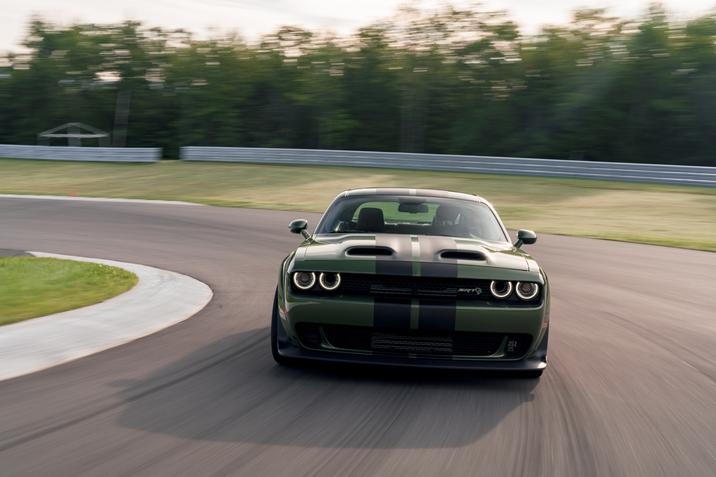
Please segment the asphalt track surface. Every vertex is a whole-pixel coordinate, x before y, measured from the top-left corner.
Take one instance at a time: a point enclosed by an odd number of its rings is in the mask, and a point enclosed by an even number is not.
[[[595,240],[546,236],[530,249],[550,274],[553,291],[549,367],[540,381],[479,374],[335,367],[279,368],[270,358],[268,325],[278,263],[298,240],[286,230],[293,213],[206,207],[1,199],[0,204],[0,248],[43,251],[135,262],[188,274],[212,286],[215,299],[194,318],[138,341],[31,375],[0,383],[0,475],[33,475],[258,475],[265,476],[338,475],[651,476],[714,476],[716,464],[716,254]],[[315,223],[316,214],[300,214]]]

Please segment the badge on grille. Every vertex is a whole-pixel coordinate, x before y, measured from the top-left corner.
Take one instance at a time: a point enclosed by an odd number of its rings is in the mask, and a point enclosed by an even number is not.
[[[467,295],[471,295],[475,296],[483,294],[482,293],[482,289],[478,287],[474,287],[476,288],[458,288],[458,291],[457,289],[458,294]]]

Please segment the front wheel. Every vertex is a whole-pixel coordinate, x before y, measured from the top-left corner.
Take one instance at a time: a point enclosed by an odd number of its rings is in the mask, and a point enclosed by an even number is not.
[[[278,297],[277,290],[274,297],[273,306],[272,316],[271,323],[271,348],[273,359],[280,365],[288,365],[289,360],[279,354],[278,345],[278,327],[281,326],[279,322],[278,305]]]

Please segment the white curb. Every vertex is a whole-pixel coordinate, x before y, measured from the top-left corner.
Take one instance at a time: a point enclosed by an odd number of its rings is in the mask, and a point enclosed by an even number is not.
[[[50,200],[69,201],[92,202],[119,203],[159,204],[168,205],[180,205],[203,206],[203,204],[182,201],[164,200],[140,199],[108,198],[99,197],[69,196],[45,195],[32,195],[10,194],[0,194],[0,198],[19,199],[31,199]]]
[[[200,311],[212,298],[213,292],[206,284],[185,275],[142,265],[100,259],[36,252],[28,252],[36,256],[99,263],[123,268],[136,274],[139,282],[132,289],[118,296],[95,305],[24,321],[0,327],[0,381],[31,373],[127,343],[185,320]]]

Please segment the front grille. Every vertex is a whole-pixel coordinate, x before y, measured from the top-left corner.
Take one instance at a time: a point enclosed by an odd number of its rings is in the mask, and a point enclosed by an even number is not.
[[[301,344],[306,348],[326,350],[334,348],[388,355],[414,355],[430,357],[447,357],[451,356],[484,357],[493,355],[502,349],[506,358],[521,358],[527,351],[532,341],[531,334],[515,334],[472,332],[441,332],[418,330],[391,330],[357,326],[298,323],[296,329]]]
[[[401,334],[389,333],[372,333],[371,340],[371,350],[380,352],[393,353],[440,354],[453,354],[453,339],[449,336],[413,336]]]
[[[497,306],[503,305],[516,306],[534,306],[540,303],[541,297],[541,291],[534,299],[527,301],[519,299],[514,292],[508,299],[498,300],[493,297],[490,292],[490,280],[482,280],[458,278],[387,275],[353,274],[341,274],[342,281],[339,292],[347,295],[396,297],[397,296],[443,300],[470,300]]]

